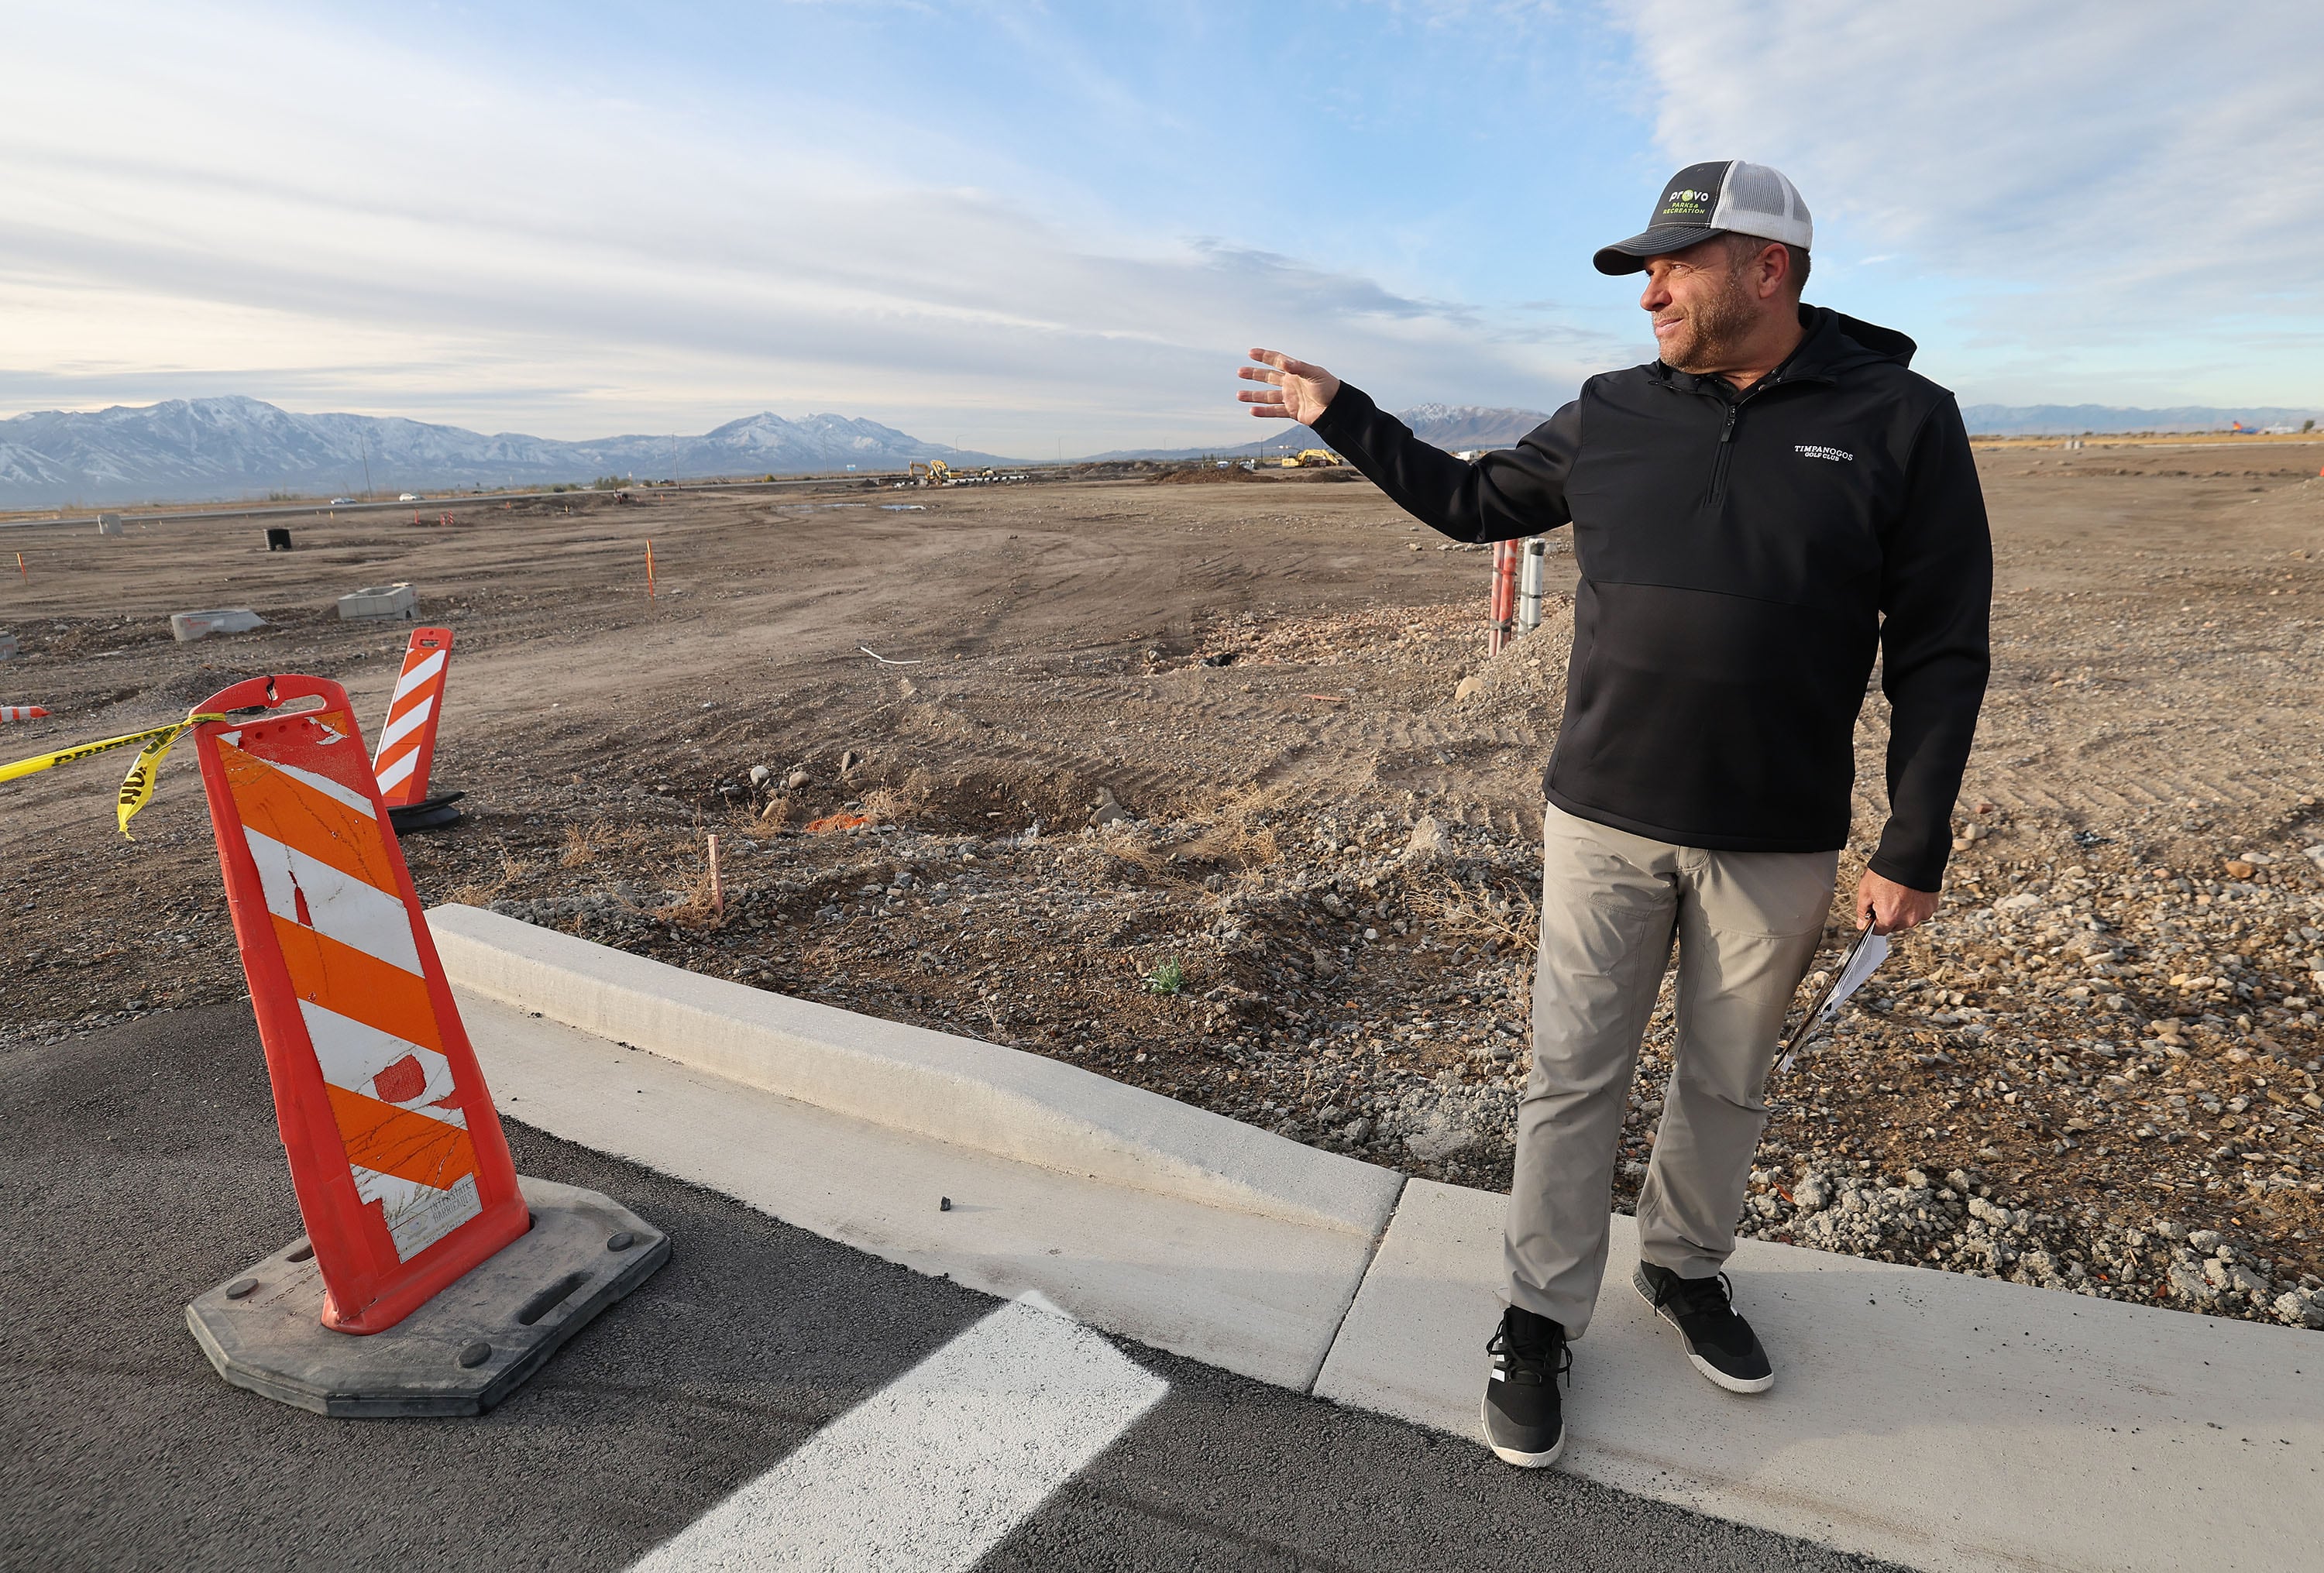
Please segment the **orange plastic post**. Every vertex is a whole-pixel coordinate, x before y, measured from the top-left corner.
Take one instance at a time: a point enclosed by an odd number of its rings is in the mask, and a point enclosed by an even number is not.
[[[276,713],[201,723],[193,731],[236,937],[261,1035],[299,1206],[326,1290],[322,1323],[355,1334],[388,1329],[530,1228],[510,1154],[393,833],[344,688],[321,677],[284,676],[235,684],[196,708],[223,713],[261,705]],[[302,697],[321,701],[314,709],[279,709]]]
[[[645,552],[646,581],[647,591],[650,600],[655,597],[655,570],[652,546],[650,539],[646,542]]]
[[[1518,557],[1516,542],[1511,541],[1495,542],[1490,603],[1490,631],[1489,637],[1489,655],[1499,655],[1512,627],[1515,609],[1517,571]]]
[[[374,768],[383,801],[392,808],[420,804],[426,796],[454,637],[449,628],[417,628],[409,638],[406,655],[378,741]]]

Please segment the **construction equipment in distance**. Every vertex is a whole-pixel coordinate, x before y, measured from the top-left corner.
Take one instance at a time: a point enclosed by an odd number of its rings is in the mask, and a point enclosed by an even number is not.
[[[925,463],[914,462],[908,465],[908,480],[895,483],[897,488],[984,484],[1026,481],[1028,477],[1024,473],[1005,473],[991,467],[979,471],[972,471],[953,466],[939,459],[932,459]]]
[[[1329,467],[1342,465],[1345,461],[1334,452],[1322,448],[1308,448],[1296,455],[1284,457],[1280,462],[1281,467],[1290,469],[1311,467]]]

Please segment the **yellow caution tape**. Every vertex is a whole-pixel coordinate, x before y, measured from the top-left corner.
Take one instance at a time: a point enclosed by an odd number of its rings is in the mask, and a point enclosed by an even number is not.
[[[176,741],[203,717],[195,717],[147,741],[127,772],[118,791],[116,806],[117,823],[121,832],[127,838],[130,820],[151,801],[156,788],[159,768]]]
[[[152,798],[159,765],[180,736],[198,723],[226,719],[222,713],[197,713],[179,722],[83,744],[0,766],[0,782],[8,781],[128,746],[143,745],[117,795],[117,823],[125,836],[129,820]]]

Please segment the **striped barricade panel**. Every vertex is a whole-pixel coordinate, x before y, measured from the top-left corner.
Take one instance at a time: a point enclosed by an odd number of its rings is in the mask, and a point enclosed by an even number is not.
[[[407,807],[426,798],[454,631],[433,627],[417,629],[410,635],[403,665],[381,731],[374,767],[383,799],[390,807]]]
[[[300,1208],[329,1296],[324,1320],[349,1331],[373,1332],[392,1324],[525,1229],[527,1219],[504,1140],[454,1004],[343,689],[319,678],[271,679],[281,701],[316,695],[321,708],[201,724],[195,734],[229,898]],[[201,708],[218,713],[263,702],[270,679],[230,687]]]

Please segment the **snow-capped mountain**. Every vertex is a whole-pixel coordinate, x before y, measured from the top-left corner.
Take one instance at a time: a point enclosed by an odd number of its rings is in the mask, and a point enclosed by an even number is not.
[[[1524,409],[1425,403],[1397,413],[1399,418],[1422,439],[1449,451],[1510,446],[1550,417],[1545,412]],[[1097,461],[1276,458],[1307,447],[1328,446],[1323,438],[1305,425],[1267,422],[1259,437],[1239,446],[1171,449],[1144,448],[1115,450],[1090,456]]]
[[[1399,413],[1399,418],[1426,442],[1449,450],[1513,446],[1520,438],[1551,418],[1546,412],[1520,409],[1425,403]]]
[[[82,412],[35,412],[0,421],[0,507],[242,498],[277,490],[303,493],[359,491],[367,483],[374,493],[461,486],[578,483],[610,474],[659,478],[888,469],[935,456],[956,463],[990,464],[993,458],[927,442],[872,421],[821,413],[789,421],[769,411],[743,418],[698,436],[631,435],[571,443],[513,433],[484,435],[451,426],[346,414],[299,414],[246,397],[223,397]]]

